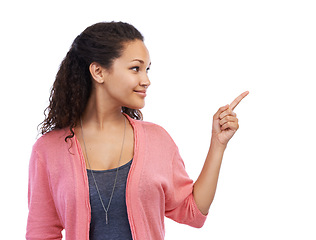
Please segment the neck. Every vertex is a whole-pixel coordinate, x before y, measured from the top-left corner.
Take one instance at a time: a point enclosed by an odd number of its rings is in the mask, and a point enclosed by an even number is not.
[[[94,128],[97,130],[101,131],[110,126],[121,124],[124,118],[124,117],[121,111],[121,106],[115,104],[108,99],[104,99],[96,96],[98,95],[92,93],[90,97],[85,110],[82,116],[82,120],[84,124]]]

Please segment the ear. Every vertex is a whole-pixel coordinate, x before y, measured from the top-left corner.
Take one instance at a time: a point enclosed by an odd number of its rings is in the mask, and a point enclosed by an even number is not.
[[[89,67],[89,70],[92,77],[96,82],[101,84],[104,83],[106,74],[106,70],[98,63],[94,62],[92,62]]]

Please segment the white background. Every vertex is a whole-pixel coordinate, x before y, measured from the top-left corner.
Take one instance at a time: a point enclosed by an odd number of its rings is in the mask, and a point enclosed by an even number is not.
[[[240,128],[230,143],[225,154],[216,195],[203,229],[194,229],[166,219],[166,239],[211,239],[216,240],[245,239],[316,239],[316,179],[315,132],[316,26],[315,1],[270,0],[260,1],[249,0],[205,1],[136,1],[20,1],[0,3],[0,37],[1,75],[0,99],[1,169],[0,180],[1,188],[0,209],[2,222],[0,228],[3,239],[24,239],[27,215],[27,197],[28,163],[32,146],[37,138],[37,126],[43,119],[43,111],[48,104],[49,92],[59,65],[75,37],[88,26],[99,21],[125,21],[131,23],[142,32],[151,55],[152,65],[150,73],[151,84],[143,111],[145,120],[157,123],[166,129],[177,143],[189,174],[195,180],[198,176],[208,150],[211,133],[212,116],[218,108],[230,102],[245,90],[250,90],[249,94],[236,109],[240,124]]]

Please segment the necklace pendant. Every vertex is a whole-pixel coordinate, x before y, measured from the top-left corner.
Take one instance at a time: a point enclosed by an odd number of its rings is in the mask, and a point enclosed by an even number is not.
[[[108,224],[108,213],[106,211],[106,224]]]

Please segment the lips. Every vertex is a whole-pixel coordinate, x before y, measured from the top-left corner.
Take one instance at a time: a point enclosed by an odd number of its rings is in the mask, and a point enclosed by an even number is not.
[[[143,97],[146,97],[147,93],[146,95],[146,90],[134,90],[134,92]]]

